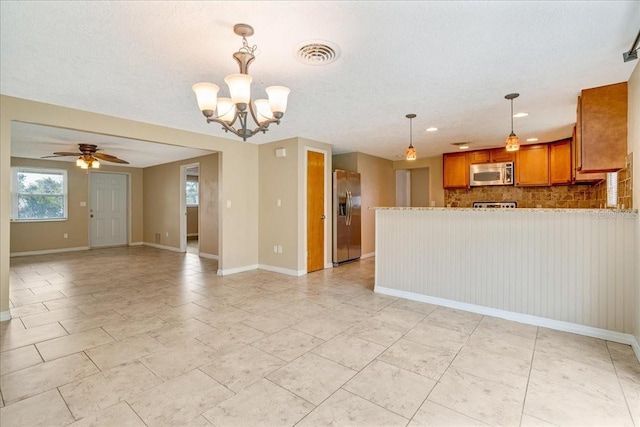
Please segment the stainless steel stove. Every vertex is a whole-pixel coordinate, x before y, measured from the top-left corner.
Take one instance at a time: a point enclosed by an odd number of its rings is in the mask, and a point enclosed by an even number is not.
[[[482,201],[481,201],[477,202],[473,202],[472,208],[517,208],[517,202],[513,201],[507,202]]]

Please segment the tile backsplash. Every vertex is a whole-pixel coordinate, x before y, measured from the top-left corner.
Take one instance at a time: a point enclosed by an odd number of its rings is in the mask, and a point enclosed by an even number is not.
[[[583,185],[532,187],[496,186],[475,187],[470,189],[445,189],[444,193],[445,199],[445,205],[453,207],[471,207],[474,201],[516,201],[521,208],[600,208],[606,206],[606,181],[593,185]],[[633,207],[632,200],[632,170],[633,166],[632,153],[627,156],[626,167],[618,172],[618,207],[623,206],[628,209]]]

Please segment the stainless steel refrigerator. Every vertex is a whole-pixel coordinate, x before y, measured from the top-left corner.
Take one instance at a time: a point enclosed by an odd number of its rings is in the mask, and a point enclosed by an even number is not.
[[[333,264],[336,266],[341,263],[354,260],[360,258],[361,254],[361,205],[360,174],[356,172],[345,171],[336,169],[333,173]]]

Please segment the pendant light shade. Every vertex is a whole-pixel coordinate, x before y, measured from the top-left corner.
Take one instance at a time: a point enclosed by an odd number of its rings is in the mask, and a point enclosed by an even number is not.
[[[505,95],[505,99],[510,100],[511,104],[511,131],[510,135],[506,138],[505,145],[506,151],[513,152],[519,150],[520,146],[520,141],[518,137],[513,130],[513,99],[517,98],[520,95],[517,93],[513,93]]]
[[[415,149],[412,144],[412,121],[416,116],[416,114],[407,114],[406,116],[410,121],[410,144],[406,151],[405,157],[407,161],[412,161],[417,159],[417,153]]]

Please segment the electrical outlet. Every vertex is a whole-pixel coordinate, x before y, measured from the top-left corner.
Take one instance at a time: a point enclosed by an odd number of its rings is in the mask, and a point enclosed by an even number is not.
[[[281,199],[277,199],[277,207],[281,207]]]
[[[278,254],[282,254],[283,253],[282,248],[281,244],[280,246],[279,244],[277,247],[277,252]]]
[[[64,239],[67,239],[68,237],[68,233],[64,233],[63,236]]]
[[[169,233],[168,230],[165,234],[165,237],[169,237]]]
[[[278,246],[276,245],[273,246],[273,251],[274,253],[278,253]]]

